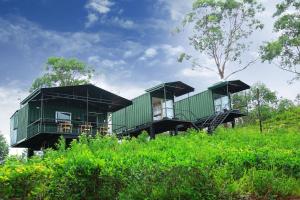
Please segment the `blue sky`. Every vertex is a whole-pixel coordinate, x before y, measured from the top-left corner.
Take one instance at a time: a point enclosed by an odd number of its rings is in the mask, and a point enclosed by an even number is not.
[[[19,99],[25,97],[33,79],[41,75],[44,62],[51,56],[75,57],[80,59],[92,66],[96,69],[96,75],[93,79],[94,84],[128,98],[132,98],[142,93],[147,88],[164,81],[181,80],[190,84],[198,91],[205,89],[210,85],[218,81],[218,76],[206,71],[192,71],[189,63],[177,63],[177,56],[184,51],[197,55],[202,63],[208,66],[213,62],[202,55],[195,53],[189,46],[188,37],[190,30],[177,34],[171,33],[180,23],[183,17],[191,8],[192,0],[85,0],[0,0],[0,113],[0,131],[6,135],[9,131],[9,117],[18,107]],[[233,79],[241,79],[250,84],[260,81],[265,83],[272,89],[278,91],[278,95],[293,99],[300,91],[300,82],[290,85],[286,82],[292,78],[291,74],[282,71],[271,65],[258,62],[246,71],[236,75]],[[277,0],[263,0],[266,10],[259,14],[266,28],[261,32],[255,34],[250,38],[253,42],[252,48],[242,56],[246,60],[256,55],[258,46],[264,41],[277,36],[272,31],[272,16]]]

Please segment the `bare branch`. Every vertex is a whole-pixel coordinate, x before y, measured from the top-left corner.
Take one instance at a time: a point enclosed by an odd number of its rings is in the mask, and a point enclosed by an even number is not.
[[[300,76],[300,72],[297,71],[296,67],[296,65],[294,70],[287,68],[286,68],[281,65],[274,62],[272,63],[274,64],[279,68],[285,71],[293,73],[297,75],[298,76]]]
[[[203,66],[198,63],[194,61],[192,61],[192,65],[194,66],[198,66],[196,67],[204,69],[217,73],[217,74],[219,73],[215,70],[211,68],[204,66]]]
[[[246,69],[253,64],[259,59],[257,57],[256,59],[251,61],[248,63],[243,67],[231,73],[225,77],[225,81],[226,80],[231,76]]]

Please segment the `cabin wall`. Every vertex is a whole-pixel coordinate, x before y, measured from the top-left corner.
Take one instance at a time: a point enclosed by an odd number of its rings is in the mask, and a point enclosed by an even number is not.
[[[118,132],[122,131],[122,127],[126,126],[130,129],[143,124],[151,122],[153,120],[150,93],[145,93],[145,94],[138,97],[132,100],[133,104],[127,107],[113,113],[112,114],[113,132]]]
[[[175,102],[175,117],[180,119],[183,120],[196,120],[200,118],[206,117],[214,114],[214,110],[213,99],[211,90],[207,90],[205,91],[197,94],[190,97],[191,98],[186,98],[179,101]]]
[[[15,117],[18,119],[14,119],[18,121],[17,124],[16,135],[17,133],[16,139],[16,143],[22,140],[27,138],[27,134],[28,118],[28,112],[29,106],[30,105],[26,104],[17,112]]]

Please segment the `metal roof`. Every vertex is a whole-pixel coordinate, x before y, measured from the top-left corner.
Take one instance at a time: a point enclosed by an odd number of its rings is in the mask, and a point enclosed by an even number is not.
[[[146,90],[146,92],[152,93],[153,92],[161,91],[163,92],[165,87],[168,92],[171,92],[177,97],[194,91],[194,88],[180,81],[176,81],[174,82],[169,82],[163,83]]]
[[[219,82],[215,84],[208,88],[209,89],[213,91],[214,93],[223,94],[231,93],[235,93],[248,89],[250,89],[250,86],[247,84],[239,80],[234,80],[230,81],[227,81]]]
[[[109,112],[113,112],[130,105],[133,103],[131,101],[110,92],[91,84],[84,84],[86,85],[66,86],[58,87],[42,88],[38,89],[33,92],[21,102],[21,105],[26,104],[27,102],[39,100],[40,102],[43,93],[45,100],[64,99],[77,101],[81,101],[90,102],[102,107],[105,111]]]

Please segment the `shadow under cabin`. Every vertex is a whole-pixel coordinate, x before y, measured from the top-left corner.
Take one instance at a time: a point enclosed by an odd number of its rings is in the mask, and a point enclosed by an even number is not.
[[[60,136],[66,139],[67,144],[78,137],[82,132],[89,135],[104,134],[112,134],[112,113],[133,103],[131,101],[114,94],[91,84],[84,85],[46,88],[37,89],[21,102],[21,108],[14,113],[11,118],[11,147],[29,148],[29,157],[33,152],[33,150],[39,150],[50,147],[54,148]]]

